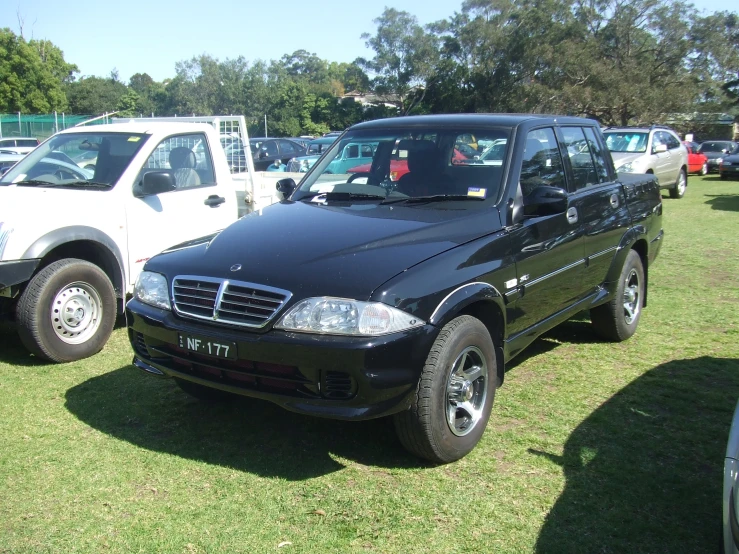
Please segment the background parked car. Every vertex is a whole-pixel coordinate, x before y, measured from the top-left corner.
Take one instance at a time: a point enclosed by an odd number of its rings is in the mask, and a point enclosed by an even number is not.
[[[697,152],[704,154],[707,158],[708,169],[708,173],[719,172],[719,164],[718,159],[738,146],[737,143],[733,141],[710,140],[702,142]]]
[[[719,175],[722,180],[726,180],[731,177],[735,178],[739,178],[739,146],[737,146],[727,154],[716,160],[719,162]]]
[[[301,145],[287,139],[271,139],[260,138],[250,140],[250,144],[255,171],[265,171],[276,159],[280,159],[285,164],[294,157],[303,155],[307,152]]]
[[[649,127],[634,127],[608,128],[604,130],[607,146],[611,152],[617,173],[641,173],[654,174],[658,179],[661,188],[669,189],[671,198],[682,198],[687,187],[688,153],[677,134],[672,130],[663,126],[653,126]]]
[[[39,143],[38,139],[31,137],[17,137],[9,138],[0,138],[0,150],[21,154],[27,153],[34,149]]]
[[[309,142],[306,150],[301,156],[297,156],[289,160],[287,164],[287,172],[307,172],[310,168],[320,156],[330,145],[334,143],[338,135],[332,135],[315,139]]]
[[[17,161],[23,158],[25,154],[5,153],[0,153],[0,176],[7,172]]]
[[[683,142],[688,152],[688,173],[693,174],[706,175],[708,172],[708,164],[706,155],[697,151],[699,147],[696,143],[685,141]]]

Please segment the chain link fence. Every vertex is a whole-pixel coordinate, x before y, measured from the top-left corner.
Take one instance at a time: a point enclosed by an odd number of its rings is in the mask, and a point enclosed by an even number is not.
[[[67,128],[76,126],[81,123],[92,119],[96,116],[88,115],[70,115],[62,113],[40,114],[26,114],[16,113],[14,114],[0,114],[0,138],[25,137],[34,137],[42,141],[57,132]],[[110,122],[110,118],[105,116],[90,123],[105,123]]]

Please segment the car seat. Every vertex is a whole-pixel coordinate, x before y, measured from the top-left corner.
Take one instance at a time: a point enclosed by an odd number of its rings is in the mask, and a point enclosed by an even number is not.
[[[201,184],[200,177],[194,168],[198,165],[195,154],[191,149],[184,147],[177,147],[172,149],[169,155],[169,162],[170,168],[174,170],[175,183],[177,188],[181,188],[197,186]]]
[[[440,150],[434,142],[429,140],[401,140],[398,145],[398,150],[408,150],[408,172],[399,179],[396,188],[400,192],[409,196],[422,196],[438,194],[449,194],[452,181],[450,177],[444,173],[444,162]]]

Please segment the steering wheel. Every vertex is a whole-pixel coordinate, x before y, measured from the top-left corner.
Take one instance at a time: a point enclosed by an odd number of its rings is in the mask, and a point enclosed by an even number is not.
[[[347,183],[352,183],[354,180],[365,177],[368,179],[366,184],[370,185],[374,185],[376,186],[381,184],[377,177],[369,172],[358,172],[353,174],[347,179]]]
[[[69,179],[73,180],[78,178],[73,172],[65,168],[60,168],[55,171],[53,175],[61,181]]]

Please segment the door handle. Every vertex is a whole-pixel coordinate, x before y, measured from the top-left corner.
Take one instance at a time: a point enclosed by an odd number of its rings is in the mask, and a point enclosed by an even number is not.
[[[578,213],[575,207],[571,207],[567,210],[566,215],[568,223],[573,224],[577,223],[578,219]]]
[[[225,202],[227,200],[223,197],[222,197],[215,195],[210,195],[204,202],[204,204],[210,207],[216,207]]]

